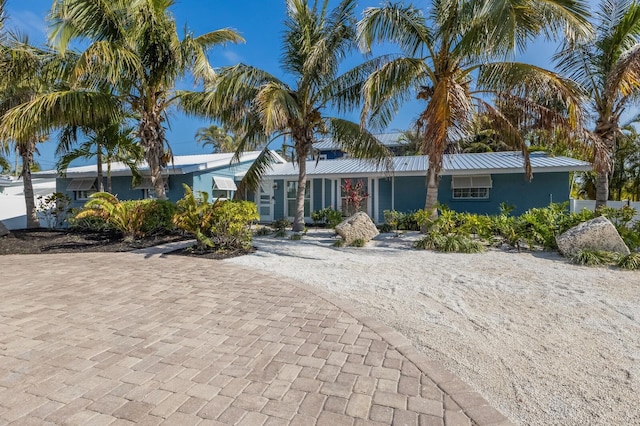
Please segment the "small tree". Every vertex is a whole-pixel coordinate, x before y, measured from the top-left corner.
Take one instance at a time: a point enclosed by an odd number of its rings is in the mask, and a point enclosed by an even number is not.
[[[368,198],[369,194],[364,189],[364,183],[361,179],[354,183],[349,179],[345,179],[345,182],[342,186],[342,191],[344,195],[345,203],[344,210],[346,215],[350,216],[362,210],[363,202]]]

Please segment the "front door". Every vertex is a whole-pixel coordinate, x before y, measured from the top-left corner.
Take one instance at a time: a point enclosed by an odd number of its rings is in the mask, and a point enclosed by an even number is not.
[[[258,199],[258,209],[260,216],[260,222],[273,222],[273,204],[274,200],[273,187],[271,182],[264,182],[260,184]]]

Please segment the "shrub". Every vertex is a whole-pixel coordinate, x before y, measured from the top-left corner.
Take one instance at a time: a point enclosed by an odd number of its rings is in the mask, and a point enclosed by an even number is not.
[[[147,200],[133,201],[130,203],[139,203],[142,205],[144,212],[144,217],[142,231],[145,235],[164,234],[173,232],[175,229],[173,222],[173,217],[177,209],[175,203],[167,200],[149,199]]]
[[[592,250],[580,250],[574,255],[570,257],[570,262],[581,265],[594,266],[606,265],[614,263],[617,259],[617,255],[614,253],[604,251]]]
[[[345,241],[342,239],[338,239],[334,241],[332,245],[334,247],[343,247],[345,245]]]
[[[270,228],[266,227],[261,227],[257,229],[256,228],[255,235],[260,236],[266,236],[271,234],[272,232],[272,230]]]
[[[114,195],[104,192],[99,192],[91,195],[91,199],[87,202],[82,210],[76,215],[76,219],[83,219],[87,217],[95,217],[105,221],[114,229],[122,234],[126,240],[132,240],[145,236],[143,229],[145,214],[145,210],[143,206],[140,202],[122,202]]]
[[[315,211],[311,213],[311,217],[314,222],[314,225],[317,226],[321,224],[325,224],[331,228],[335,228],[338,224],[342,222],[343,218],[342,212],[334,210],[330,207],[328,207],[323,209]]]
[[[484,248],[478,241],[474,241],[470,236],[459,234],[452,234],[444,235],[434,231],[430,231],[421,239],[415,243],[415,247],[419,249],[425,249],[446,252],[474,253],[483,252]]]
[[[617,262],[617,266],[624,269],[632,270],[636,270],[640,269],[640,253],[635,252],[630,254],[626,256],[620,256]]]
[[[177,211],[173,219],[175,226],[196,237],[199,249],[215,247],[221,249],[230,249],[247,248],[251,243],[251,232],[248,226],[250,223],[259,219],[256,205],[250,202],[242,201],[224,201],[219,199],[212,203],[208,203],[208,194],[202,192],[196,197],[189,185],[184,185],[185,195],[177,204]]]
[[[66,194],[59,192],[53,192],[55,193],[45,196],[40,195],[37,197],[38,203],[37,211],[42,214],[49,228],[60,228],[65,222],[70,211],[71,198]]]
[[[67,221],[72,229],[83,231],[100,232],[110,232],[114,231],[113,227],[109,223],[105,217],[94,215],[85,215],[78,217],[79,213],[83,211],[82,209],[71,209],[69,213]]]
[[[350,245],[352,247],[364,247],[366,243],[367,242],[363,239],[357,238],[352,241]]]
[[[247,249],[251,246],[252,240],[252,236],[249,225],[255,221],[259,220],[257,207],[254,203],[246,201],[240,201],[222,200],[216,202],[217,206],[211,210],[211,225],[208,231],[211,240],[216,248],[225,249]]]
[[[290,236],[290,240],[292,240],[297,241],[302,240],[302,234],[296,233],[295,233]]]
[[[284,218],[282,218],[275,221],[272,223],[272,227],[276,230],[275,234],[276,236],[281,238],[286,236],[286,232],[287,228],[291,226],[291,222]]]

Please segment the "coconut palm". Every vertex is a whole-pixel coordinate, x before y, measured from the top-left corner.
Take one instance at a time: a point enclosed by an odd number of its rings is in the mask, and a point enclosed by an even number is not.
[[[372,74],[364,90],[365,100],[363,115],[383,127],[387,125],[400,104],[415,92],[415,96],[427,104],[415,123],[424,136],[420,152],[429,156],[425,209],[437,215],[438,184],[444,154],[452,144],[468,135],[475,109],[492,116],[492,121],[506,142],[519,147],[524,152],[526,175],[531,175],[525,144],[518,127],[486,100],[495,93],[502,93],[540,125],[553,126],[567,126],[572,123],[566,116],[555,114],[535,100],[552,97],[564,105],[574,105],[580,102],[574,85],[551,72],[531,65],[507,61],[518,49],[522,50],[528,41],[541,34],[552,37],[552,28],[564,28],[568,38],[585,37],[590,29],[585,17],[586,9],[581,1],[548,1],[543,3],[527,0],[521,2],[480,0],[465,1],[435,0],[432,4],[428,19],[415,7],[388,3],[381,7],[367,8],[358,26],[359,40],[364,51],[369,52],[374,43],[389,42],[397,44],[402,54],[390,57],[385,65]],[[571,119],[577,120],[576,109],[566,109],[574,113]]]
[[[56,153],[59,157],[57,168],[60,173],[64,173],[72,162],[79,159],[85,159],[96,158],[98,187],[98,192],[105,192],[103,164],[106,164],[107,192],[112,193],[111,172],[111,165],[115,162],[122,162],[131,170],[135,180],[139,180],[140,176],[137,166],[144,160],[144,153],[142,147],[134,140],[134,127],[124,127],[119,123],[112,123],[105,126],[92,129],[71,127],[64,128],[61,132]],[[82,132],[88,139],[78,145],[78,131]]]
[[[341,63],[355,47],[355,0],[342,0],[333,10],[329,10],[327,1],[286,0],[287,12],[282,49],[281,68],[290,77],[285,81],[267,72],[248,65],[240,65],[222,70],[211,94],[204,99],[186,95],[183,104],[190,112],[204,114],[217,118],[234,130],[240,129],[245,136],[240,143],[236,153],[264,144],[277,135],[289,135],[299,171],[296,190],[296,210],[294,216],[293,231],[301,231],[304,227],[304,199],[307,180],[306,162],[320,135],[328,135],[354,157],[382,160],[390,155],[389,151],[369,132],[356,123],[327,115],[327,110],[343,113],[357,106],[361,98],[361,88],[367,76],[376,68],[379,61],[372,59],[342,74],[338,73]]]
[[[198,129],[196,133],[196,141],[202,143],[203,147],[210,146],[213,153],[226,153],[235,152],[237,145],[236,138],[225,129],[212,124],[211,126]]]
[[[595,122],[593,133],[595,139],[594,171],[596,175],[596,209],[605,206],[609,196],[609,180],[614,161],[617,140],[621,135],[620,117],[629,105],[637,102],[640,85],[640,4],[627,0],[603,0],[600,4],[596,16],[595,34],[585,42],[567,42],[564,47],[556,56],[559,69],[581,84],[587,92],[588,106]]]
[[[137,136],[144,148],[157,198],[166,198],[161,170],[172,159],[165,135],[165,128],[168,112],[175,103],[174,89],[176,82],[190,70],[197,79],[211,79],[214,74],[205,54],[210,47],[228,42],[239,42],[243,39],[233,30],[222,29],[196,37],[188,31],[181,39],[178,35],[176,24],[169,10],[174,0],[113,0],[108,2],[91,0],[54,0],[50,17],[52,27],[51,40],[59,52],[65,52],[71,40],[89,40],[90,44],[75,64],[73,85],[70,90],[53,93],[14,109],[4,130],[8,134],[20,134],[24,127],[50,128],[69,124],[90,126],[116,118],[122,104],[137,117]],[[115,88],[115,94],[104,90],[105,86]]]

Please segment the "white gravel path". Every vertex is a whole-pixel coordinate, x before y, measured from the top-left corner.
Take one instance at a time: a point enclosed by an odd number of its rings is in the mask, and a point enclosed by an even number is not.
[[[258,251],[254,254],[224,261],[279,274],[328,291],[352,301],[363,311],[400,331],[428,356],[441,361],[452,371],[482,394],[490,403],[517,424],[530,425],[640,425],[640,272],[573,266],[555,253],[519,253],[494,250],[475,255],[437,253],[411,249],[411,242],[417,238],[417,234],[406,234],[397,238],[385,233],[363,248],[333,248],[332,232],[311,231],[302,241],[294,241],[269,237],[258,237],[254,241]]]

